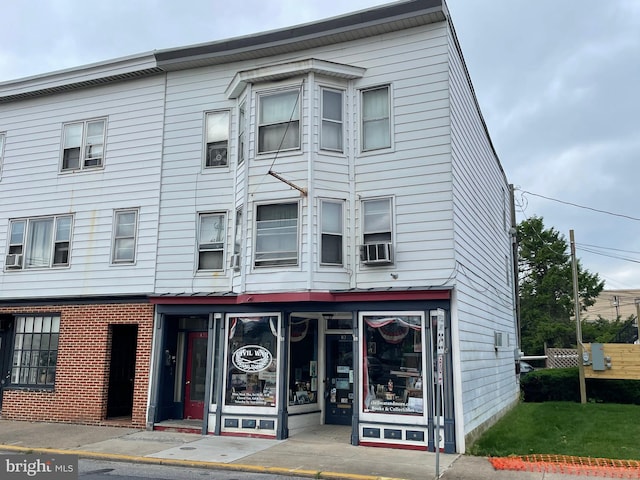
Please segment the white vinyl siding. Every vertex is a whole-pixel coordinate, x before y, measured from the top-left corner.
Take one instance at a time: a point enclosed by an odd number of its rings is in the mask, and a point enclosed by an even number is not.
[[[9,219],[56,216],[63,212],[73,212],[73,234],[68,266],[64,268],[26,268],[16,273],[11,269],[11,282],[6,282],[0,292],[0,298],[75,297],[96,295],[147,294],[153,291],[157,256],[160,179],[162,160],[163,107],[165,78],[161,75],[6,103],[0,107],[0,124],[10,132],[10,141],[6,144],[0,207],[0,238],[9,238]],[[87,169],[81,174],[60,174],[63,126],[80,118],[109,118],[105,132],[107,161],[104,168]],[[130,208],[132,198],[139,209],[135,261],[112,268],[114,210]],[[202,131],[201,127],[196,145],[195,167],[201,171]],[[3,240],[0,258],[4,261],[9,253]],[[187,268],[193,272],[193,242]],[[204,119],[201,105],[199,115]]]
[[[470,84],[467,73],[451,31],[449,51],[452,179],[454,200],[453,204],[456,260],[459,273],[456,277],[456,309],[451,315],[457,326],[460,362],[458,381],[460,403],[457,408],[464,416],[464,431],[459,431],[458,436],[468,433],[490,422],[518,401],[518,386],[515,375],[514,348],[495,349],[495,332],[502,332],[510,339],[516,339],[513,288],[505,274],[505,258],[510,258],[511,241],[506,226],[510,224],[509,209],[506,205],[508,184],[490,140]]]

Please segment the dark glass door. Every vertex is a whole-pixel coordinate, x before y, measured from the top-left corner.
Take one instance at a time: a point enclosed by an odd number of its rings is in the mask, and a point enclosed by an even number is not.
[[[206,365],[207,343],[207,332],[190,332],[188,335],[188,344],[186,361],[185,392],[184,419],[203,419],[205,396]]]
[[[326,370],[327,374],[326,389],[325,424],[351,425],[353,412],[353,347],[351,334],[326,334]]]
[[[0,409],[1,411],[3,393],[4,389],[9,385],[11,373],[10,366],[10,350],[11,346],[9,344],[11,337],[8,330],[3,330],[0,325]]]
[[[107,417],[132,416],[135,370],[138,326],[133,324],[126,325],[111,325],[112,341],[110,365],[107,410]]]

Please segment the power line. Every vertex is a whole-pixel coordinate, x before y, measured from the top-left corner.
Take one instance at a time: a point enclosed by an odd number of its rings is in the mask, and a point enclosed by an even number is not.
[[[611,247],[605,247],[587,244],[580,244],[576,243],[576,246],[581,248],[582,247],[588,247],[595,248],[603,250],[608,250],[621,252],[626,253],[636,254],[640,255],[640,252],[613,248]]]
[[[553,198],[538,194],[523,190],[521,190],[522,193],[538,197],[563,204],[572,206],[609,215],[620,217],[636,221],[640,221],[640,218],[634,217],[628,215],[616,213],[608,211],[585,206]]]

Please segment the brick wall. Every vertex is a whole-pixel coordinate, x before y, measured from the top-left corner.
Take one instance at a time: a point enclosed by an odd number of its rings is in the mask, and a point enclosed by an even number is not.
[[[30,307],[0,307],[0,314],[18,314],[60,313],[60,329],[55,386],[53,390],[26,389],[7,389],[4,393],[2,405],[2,419],[99,424],[106,420],[111,342],[109,325],[137,323],[138,327],[132,415],[131,426],[145,428],[153,327],[154,305],[139,303],[115,303],[109,304],[75,305],[57,305]]]

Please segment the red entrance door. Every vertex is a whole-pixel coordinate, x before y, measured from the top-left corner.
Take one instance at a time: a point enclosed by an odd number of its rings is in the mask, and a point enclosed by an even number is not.
[[[206,364],[207,346],[207,332],[190,332],[188,335],[188,343],[186,361],[185,395],[184,412],[184,419],[203,419],[205,396]]]

